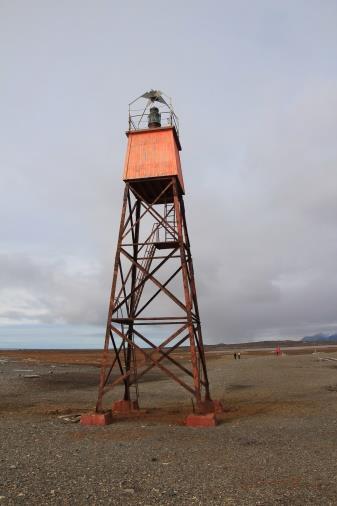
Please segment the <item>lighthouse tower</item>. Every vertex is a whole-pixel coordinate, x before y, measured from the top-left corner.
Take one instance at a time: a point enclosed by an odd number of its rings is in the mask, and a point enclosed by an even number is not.
[[[220,404],[211,400],[192,259],[184,205],[184,184],[179,153],[181,149],[178,120],[170,101],[162,92],[151,90],[129,104],[129,127],[126,133],[128,140],[123,177],[125,185],[109,306],[96,412],[89,423],[109,423],[111,417],[107,407],[114,412],[131,412],[139,409],[142,378],[154,369],[159,370],[187,391],[187,399],[193,397],[194,419],[218,409]]]

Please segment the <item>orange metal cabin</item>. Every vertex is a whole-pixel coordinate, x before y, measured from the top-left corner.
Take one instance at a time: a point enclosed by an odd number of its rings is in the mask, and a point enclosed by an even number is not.
[[[145,201],[152,203],[153,201],[167,185],[167,179],[173,176],[177,177],[181,194],[184,194],[184,186],[179,153],[181,146],[175,128],[171,126],[152,129],[129,131],[126,134],[128,138],[128,144],[124,169],[123,180],[131,185]],[[163,195],[161,199],[156,201],[158,203],[168,202],[170,198],[168,195]]]

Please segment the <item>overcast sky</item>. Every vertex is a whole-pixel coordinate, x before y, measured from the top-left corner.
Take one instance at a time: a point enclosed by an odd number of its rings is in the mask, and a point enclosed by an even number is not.
[[[94,327],[105,325],[123,187],[121,178],[126,145],[127,109],[129,102],[150,88],[161,89],[171,96],[181,125],[182,160],[186,190],[186,205],[205,342],[228,342],[274,338],[295,338],[321,331],[337,331],[337,0],[142,1],[84,0],[0,0],[0,346],[35,346],[78,345],[83,334],[82,345],[102,346],[101,332]]]

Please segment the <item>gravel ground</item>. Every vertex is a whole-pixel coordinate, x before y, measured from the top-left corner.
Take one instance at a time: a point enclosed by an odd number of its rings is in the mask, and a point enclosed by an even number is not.
[[[97,387],[97,368],[90,366],[44,364],[32,361],[19,362],[0,356],[0,504],[51,504],[200,505],[337,505],[337,362],[317,361],[310,355],[282,356],[243,357],[240,361],[218,358],[208,361],[213,397],[223,399],[227,410],[216,428],[200,429],[184,427],[182,422],[191,405],[184,391],[170,381],[153,375],[141,388],[141,406],[149,409],[136,419],[117,419],[112,425],[104,427],[84,427],[59,417],[66,413],[77,414],[91,409],[95,403]],[[37,378],[24,378],[37,373]]]

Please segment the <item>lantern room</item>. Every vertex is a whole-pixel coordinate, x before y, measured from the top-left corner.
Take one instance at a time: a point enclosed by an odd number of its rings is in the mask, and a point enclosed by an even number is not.
[[[129,105],[129,130],[126,133],[128,141],[123,178],[146,202],[152,203],[157,196],[156,203],[168,202],[171,194],[163,194],[158,200],[158,195],[164,190],[167,185],[168,178],[177,177],[180,193],[184,195],[184,186],[179,153],[181,149],[179,138],[178,119],[173,110],[171,103],[167,101],[159,91],[151,90]],[[144,109],[135,109],[130,107],[141,98],[148,99]],[[154,102],[158,103],[159,107],[154,107]]]

